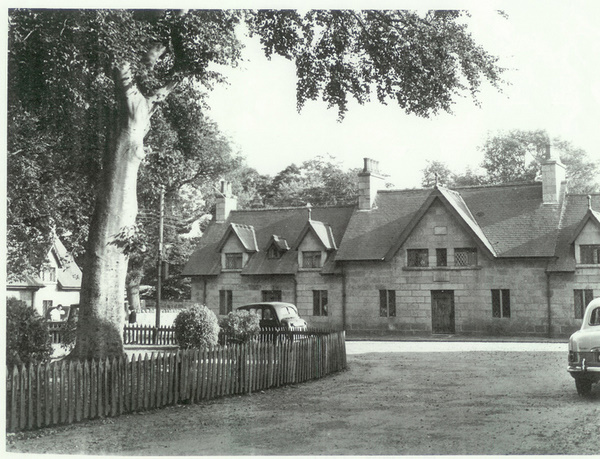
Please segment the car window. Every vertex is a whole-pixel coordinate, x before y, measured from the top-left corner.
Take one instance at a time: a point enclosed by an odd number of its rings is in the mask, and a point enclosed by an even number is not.
[[[272,309],[268,307],[265,307],[263,310],[263,319],[266,320],[271,320],[275,317],[274,316]]]
[[[590,325],[600,325],[600,308],[595,308],[592,312],[590,318]]]

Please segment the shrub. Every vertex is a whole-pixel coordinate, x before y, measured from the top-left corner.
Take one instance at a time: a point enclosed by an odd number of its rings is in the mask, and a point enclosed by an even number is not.
[[[237,311],[231,312],[220,323],[222,333],[223,333],[234,340],[242,342],[247,342],[258,336],[260,332],[260,321],[258,315],[249,311]]]
[[[7,298],[7,364],[10,368],[15,365],[28,364],[35,364],[45,362],[49,360],[52,353],[52,347],[47,322],[43,317],[38,314],[36,310],[29,306],[23,301],[13,298]]]
[[[219,331],[219,327],[218,320],[215,314],[205,306],[196,304],[189,308],[180,312],[176,317],[174,321],[175,333],[175,337],[181,349],[196,348],[200,348],[217,344]]]

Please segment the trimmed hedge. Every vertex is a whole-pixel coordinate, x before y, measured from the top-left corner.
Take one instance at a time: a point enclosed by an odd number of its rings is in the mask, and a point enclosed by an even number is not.
[[[176,317],[174,321],[175,333],[175,337],[179,346],[181,349],[200,348],[217,344],[220,327],[216,315],[204,305],[196,304],[189,308],[180,312]]]

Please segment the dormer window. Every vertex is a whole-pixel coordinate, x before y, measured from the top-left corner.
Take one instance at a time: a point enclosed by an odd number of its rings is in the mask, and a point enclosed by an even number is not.
[[[44,282],[56,282],[56,268],[54,267],[44,267],[41,271],[41,280]]]
[[[272,245],[269,249],[267,253],[267,257],[270,259],[277,259],[281,258],[282,254],[282,253],[276,246]]]
[[[313,268],[322,268],[322,257],[320,251],[302,251],[302,268],[310,269]]]
[[[580,245],[580,264],[600,264],[600,245],[593,244],[595,245]]]
[[[242,269],[243,267],[243,254],[241,253],[226,253],[225,256],[225,269]]]

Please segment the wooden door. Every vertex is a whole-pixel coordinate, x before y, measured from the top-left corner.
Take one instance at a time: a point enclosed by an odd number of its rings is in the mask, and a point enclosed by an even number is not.
[[[431,291],[432,305],[432,332],[435,334],[451,334],[455,333],[454,295],[454,292],[450,290],[441,290],[437,291]]]

